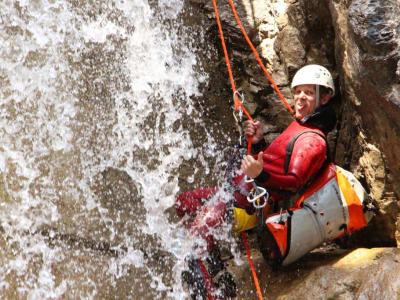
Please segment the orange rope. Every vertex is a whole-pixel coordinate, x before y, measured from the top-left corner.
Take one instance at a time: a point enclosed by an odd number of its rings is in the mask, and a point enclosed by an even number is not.
[[[254,281],[259,299],[261,300],[263,299],[260,287],[255,269],[251,255],[249,245],[248,245],[246,236],[244,231],[242,231],[241,234],[242,234],[243,242],[245,246],[248,258],[251,268]]]
[[[243,105],[238,99],[237,95],[237,91],[233,76],[226,45],[222,28],[221,22],[218,11],[217,5],[215,0],[212,0],[215,12],[221,41],[225,58],[229,76],[233,92],[235,96],[234,95],[235,106],[235,110],[238,111],[240,106],[241,110],[242,109],[246,116],[249,120],[253,120],[252,118],[246,110]]]
[[[252,118],[243,105],[238,99],[236,91],[237,91],[233,76],[224,37],[221,23],[216,2],[215,0],[212,0],[215,12],[217,22],[221,41],[225,58],[226,63],[231,84],[234,95],[235,109],[238,112],[240,108],[249,120],[253,120]],[[251,268],[254,281],[259,298],[261,300],[263,299],[257,276],[252,259],[246,236],[244,232],[242,232],[242,236],[244,245],[245,245],[248,258]],[[251,154],[252,137],[249,137],[248,142],[248,153]]]
[[[232,89],[233,90],[235,106],[235,110],[238,111],[241,109],[245,115],[249,120],[253,120],[253,119],[247,111],[240,100],[238,99],[236,86],[234,80],[230,62],[229,57],[226,46],[223,32],[221,22],[218,11],[217,5],[215,0],[212,0],[215,12],[217,22],[221,41],[229,76]],[[248,153],[251,154],[252,136],[248,138]]]
[[[255,48],[249,38],[240,20],[236,11],[235,5],[233,4],[232,0],[229,0],[233,13],[238,24],[246,40],[253,52],[261,68],[271,83],[271,84],[279,96],[280,98],[286,106],[290,113],[294,116],[294,112],[282,94],[269,73],[262,62],[262,61]]]

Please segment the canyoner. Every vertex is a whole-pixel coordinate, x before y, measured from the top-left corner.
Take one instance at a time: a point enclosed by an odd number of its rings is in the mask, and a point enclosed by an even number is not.
[[[187,261],[187,270],[182,273],[182,280],[188,284],[192,299],[216,299],[236,296],[237,291],[233,276],[228,273],[217,245],[214,230],[223,224],[230,223],[234,233],[242,232],[257,291],[258,297],[262,299],[261,290],[252,263],[244,233],[252,228],[256,230],[260,250],[269,265],[274,268],[290,264],[325,242],[331,241],[365,227],[373,217],[374,208],[371,200],[362,185],[353,174],[334,164],[329,154],[327,135],[336,125],[336,116],[330,101],[335,94],[335,87],[331,73],[324,66],[313,64],[307,65],[299,69],[293,78],[291,85],[294,102],[294,113],[288,104],[288,109],[294,117],[294,121],[273,141],[267,146],[261,123],[253,120],[244,108],[243,100],[234,83],[215,0],[213,0],[220,35],[233,92],[238,130],[242,130],[241,118],[243,114],[249,119],[244,126],[245,137],[247,141],[248,154],[240,160],[240,166],[227,175],[230,180],[232,197],[214,201],[219,189],[207,187],[185,192],[178,196],[175,206],[177,213],[184,221],[186,228],[194,235],[200,236],[206,242],[207,254],[198,257],[192,252]],[[246,34],[242,28],[244,36],[258,59],[261,68],[268,74]],[[281,93],[269,76],[267,76],[280,97]],[[230,1],[235,16],[234,4]],[[236,18],[241,29],[240,20]]]

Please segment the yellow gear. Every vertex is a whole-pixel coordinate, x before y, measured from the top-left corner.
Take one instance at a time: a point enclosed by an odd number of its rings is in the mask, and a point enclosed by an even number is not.
[[[234,219],[233,232],[240,232],[248,230],[253,228],[257,226],[257,216],[256,214],[248,215],[245,209],[235,207],[233,211],[234,213]]]

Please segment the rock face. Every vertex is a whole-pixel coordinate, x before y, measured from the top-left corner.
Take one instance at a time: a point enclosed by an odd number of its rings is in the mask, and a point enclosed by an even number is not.
[[[296,263],[286,268],[274,272],[263,262],[261,257],[255,256],[255,265],[263,296],[268,299],[396,299],[400,298],[400,280],[399,276],[400,268],[400,248],[379,248],[369,249],[361,248],[353,251],[336,250],[326,251],[315,250]],[[242,284],[237,299],[257,299],[249,268],[237,270],[231,269],[236,272],[236,280]]]
[[[331,150],[337,164],[351,171],[364,183],[365,187],[375,202],[378,209],[377,215],[368,227],[348,241],[348,245],[381,246],[392,246],[400,243],[399,199],[400,195],[400,165],[399,161],[400,145],[400,52],[399,2],[394,0],[386,1],[384,6],[376,0],[332,1],[303,0],[295,1],[247,1],[233,1],[245,28],[262,57],[267,68],[284,95],[290,102],[292,98],[289,87],[292,76],[302,66],[309,63],[316,63],[326,66],[333,74],[338,93],[334,100],[339,119],[336,130],[329,137]],[[291,118],[259,68],[253,55],[240,37],[240,31],[234,19],[229,4],[220,4],[219,8],[226,38],[237,83],[244,91],[250,114],[259,119],[264,119],[264,127],[267,140],[271,140],[288,125]],[[210,17],[213,17],[213,9],[210,1],[202,1]],[[209,31],[217,35],[215,26],[210,26]],[[220,43],[216,37],[215,42]]]
[[[400,298],[399,263],[399,248],[373,248],[400,245],[400,99],[400,2],[396,0],[380,1],[374,0],[335,0],[331,1],[309,0],[243,0],[234,2],[246,29],[269,71],[286,98],[291,102],[290,81],[296,71],[305,64],[314,63],[326,66],[333,74],[338,94],[333,99],[338,116],[338,125],[328,138],[335,163],[354,173],[363,184],[377,207],[377,215],[366,228],[339,242],[343,246],[357,250],[314,251],[293,265],[274,273],[254,249],[253,253],[263,295],[272,299],[363,299],[367,298],[396,299]],[[263,120],[266,139],[270,141],[287,126],[291,118],[259,68],[253,55],[240,37],[239,27],[235,23],[229,5],[220,3],[219,7],[236,83],[245,92],[248,110],[254,118]],[[257,298],[248,263],[240,267],[231,265],[231,269],[240,285],[238,299]],[[214,16],[210,1],[196,1],[202,3],[211,20]],[[211,25],[209,31],[215,43],[219,43],[215,25]],[[224,65],[222,51],[220,64]],[[370,250],[357,247],[372,247]],[[225,88],[230,89],[228,80]]]
[[[349,167],[364,179],[374,200],[378,203],[379,213],[374,224],[379,231],[381,242],[390,243],[396,239],[399,246],[399,235],[400,225],[398,221],[400,187],[399,183],[400,175],[399,161],[400,145],[400,125],[398,121],[400,116],[400,57],[399,53],[400,45],[399,16],[400,5],[398,1],[386,1],[383,6],[377,1],[330,1],[330,8],[335,29],[337,70],[341,74],[340,80],[343,102],[342,126],[338,140],[337,155],[337,160]]]

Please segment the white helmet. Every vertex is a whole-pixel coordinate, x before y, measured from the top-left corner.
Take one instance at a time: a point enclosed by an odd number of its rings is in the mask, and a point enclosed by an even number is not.
[[[292,81],[291,88],[295,88],[296,86],[308,84],[320,85],[332,89],[332,98],[335,93],[335,89],[331,73],[324,67],[316,64],[312,64],[303,67],[297,71]]]

